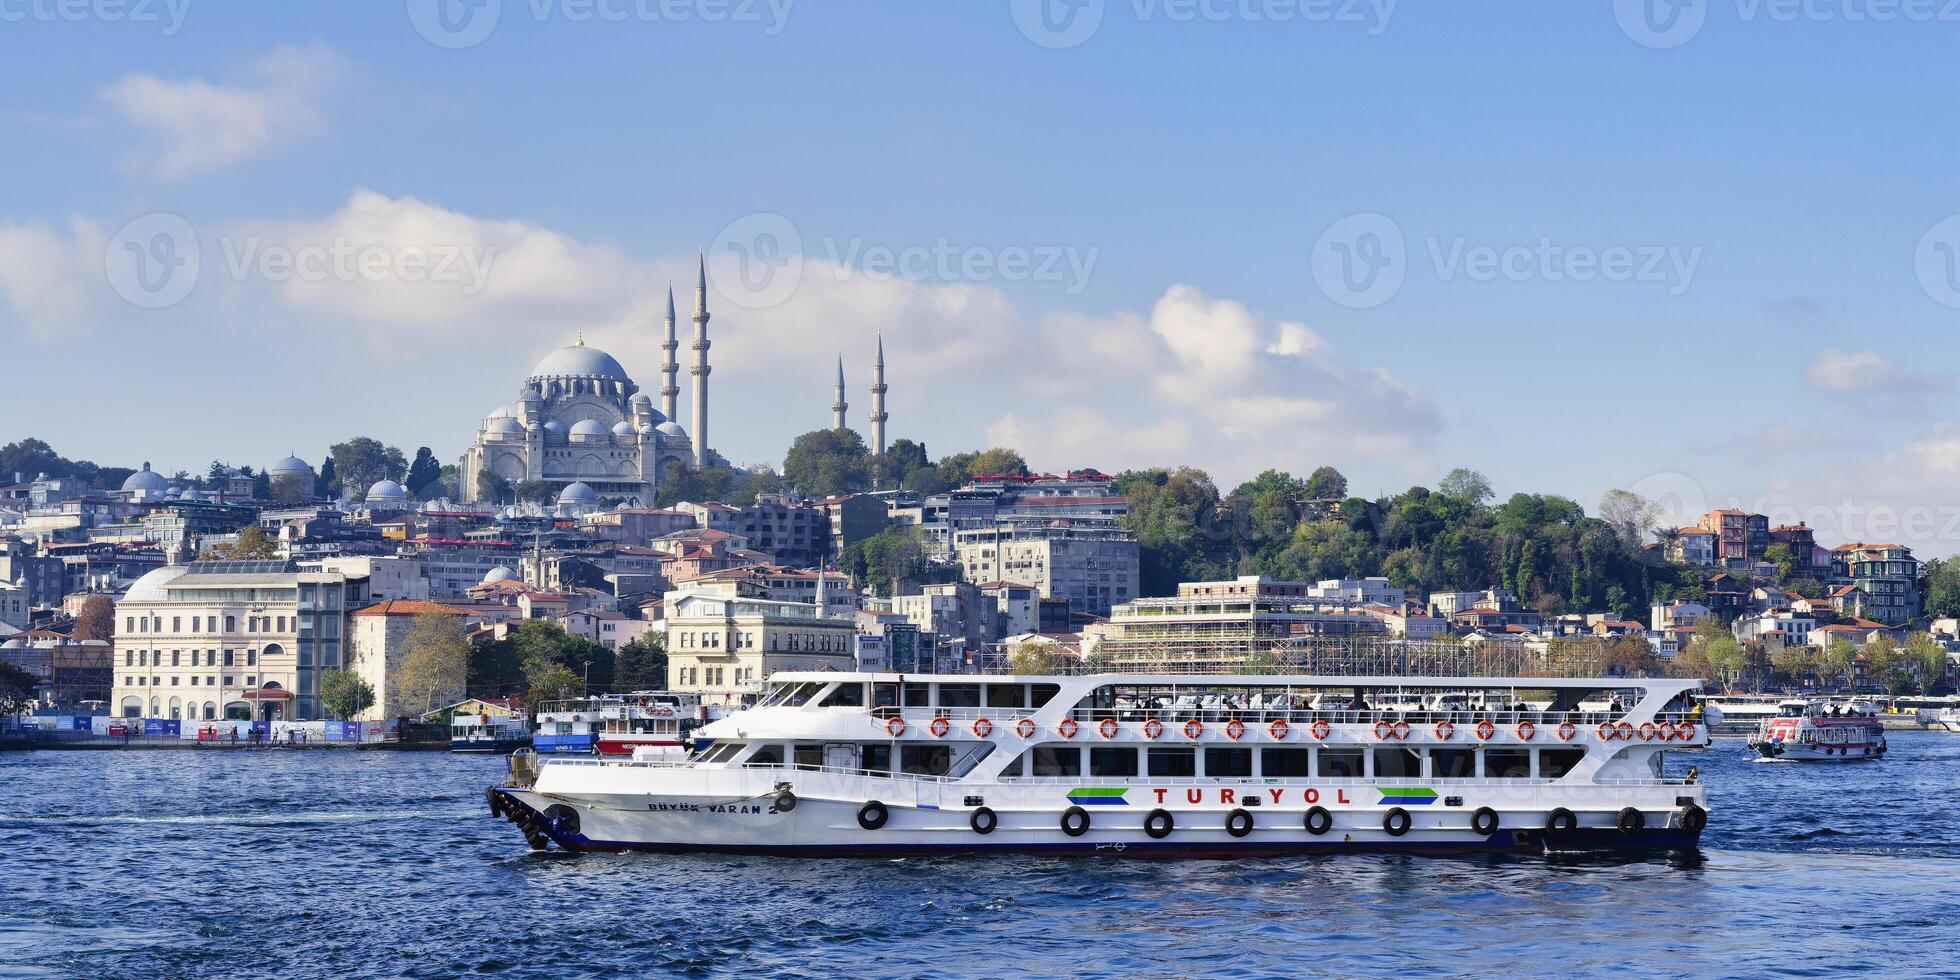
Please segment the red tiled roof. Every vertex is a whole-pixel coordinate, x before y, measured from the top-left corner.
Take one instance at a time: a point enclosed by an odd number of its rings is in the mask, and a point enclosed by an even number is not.
[[[463,612],[451,606],[441,603],[423,600],[404,600],[396,599],[383,601],[354,611],[351,615],[358,616],[419,615],[426,613],[436,613],[462,616]]]

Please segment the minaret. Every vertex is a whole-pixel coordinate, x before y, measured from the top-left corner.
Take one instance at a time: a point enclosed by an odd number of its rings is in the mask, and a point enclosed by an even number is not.
[[[833,430],[841,430],[847,428],[847,414],[848,404],[845,399],[845,384],[843,362],[840,354],[837,363],[837,376],[832,407],[833,413]]]
[[[669,420],[673,420],[677,413],[678,386],[677,379],[679,368],[677,356],[678,343],[676,336],[677,319],[671,279],[667,291],[667,308],[665,318],[665,337],[662,347],[665,357],[662,371],[664,378],[663,385],[660,390],[662,414]]]
[[[878,340],[873,383],[870,388],[872,395],[870,422],[872,427],[872,451],[875,458],[883,458],[886,446],[886,424],[888,417],[885,406],[885,397],[888,387],[885,382],[883,345],[881,332]]]
[[[707,332],[710,315],[707,309],[707,286],[705,272],[705,254],[700,258],[693,319],[695,333],[692,348],[695,353],[695,362],[690,371],[694,380],[692,430],[693,450],[696,468],[706,467],[708,460],[708,377],[711,371],[708,361],[709,342]]]

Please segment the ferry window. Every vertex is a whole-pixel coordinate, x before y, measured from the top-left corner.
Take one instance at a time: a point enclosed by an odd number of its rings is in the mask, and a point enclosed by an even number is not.
[[[1435,749],[1431,751],[1432,775],[1436,778],[1457,778],[1466,779],[1475,777],[1475,756],[1473,750],[1463,749]]]
[[[1248,748],[1205,748],[1204,753],[1205,776],[1210,777],[1250,777],[1252,773],[1252,750]]]
[[[1024,687],[1017,685],[1004,685],[994,684],[986,687],[987,705],[991,707],[1019,708],[1024,707],[1025,695]]]
[[[890,746],[883,744],[868,744],[861,747],[861,755],[862,765],[865,770],[872,773],[884,774],[890,772]]]
[[[980,707],[980,692],[979,685],[971,684],[942,684],[939,688],[939,707],[965,708]]]
[[[1261,750],[1261,765],[1262,775],[1267,778],[1303,778],[1311,775],[1309,750],[1304,748],[1266,748]]]
[[[1138,758],[1136,749],[1127,747],[1091,747],[1090,751],[1090,775],[1100,777],[1133,777],[1138,775]]]
[[[1053,747],[1036,747],[1032,753],[1033,775],[1039,777],[1081,776],[1081,754],[1079,749],[1073,746]]]
[[[891,683],[878,683],[873,685],[872,692],[872,705],[879,708],[898,706],[898,686]]]
[[[1421,777],[1420,764],[1420,754],[1417,750],[1402,748],[1376,748],[1374,752],[1375,778],[1415,779]]]
[[[930,689],[928,685],[922,684],[912,684],[903,686],[903,703],[905,707],[926,707],[930,705]]]
[[[950,747],[945,745],[906,745],[901,747],[901,771],[906,774],[936,776],[946,775],[950,767]]]
[[[1587,750],[1581,749],[1540,749],[1539,766],[1540,778],[1552,779],[1562,777],[1574,769],[1585,756]]]
[[[1031,697],[1029,707],[1036,708],[1044,706],[1059,693],[1059,685],[1053,684],[1036,684],[1031,686]]]
[[[1151,777],[1194,777],[1196,773],[1196,749],[1188,747],[1152,747],[1147,750],[1148,772]]]
[[[764,744],[747,760],[749,764],[760,765],[781,765],[783,756],[781,746],[774,744]]]
[[[1530,778],[1530,750],[1493,749],[1485,751],[1484,769],[1486,778]]]
[[[821,701],[821,706],[832,707],[864,707],[864,685],[860,683],[842,683]]]
[[[1318,776],[1325,778],[1356,778],[1362,775],[1363,752],[1358,749],[1331,749],[1323,748],[1318,751]]]
[[[794,746],[793,753],[794,764],[799,767],[821,767],[823,763],[823,748],[821,744],[811,743],[799,743]]]
[[[1000,773],[1001,777],[1019,777],[1024,774],[1025,764],[1025,754],[1014,757]]]

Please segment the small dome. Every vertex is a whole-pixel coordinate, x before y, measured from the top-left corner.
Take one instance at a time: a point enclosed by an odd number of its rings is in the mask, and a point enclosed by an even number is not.
[[[289,456],[276,462],[267,468],[267,474],[275,476],[289,473],[311,475],[312,471],[310,466],[303,460],[295,456]]]
[[[395,481],[384,479],[373,484],[368,490],[366,496],[366,501],[371,505],[378,503],[405,503],[408,495],[404,487]]]
[[[516,414],[510,405],[504,405],[497,408],[485,416],[486,420],[492,420],[500,418],[513,418]]]
[[[512,568],[500,565],[495,567],[488,572],[482,580],[484,584],[488,584],[505,581],[515,580],[517,576]]]
[[[160,474],[153,471],[149,462],[143,462],[141,470],[132,474],[123,482],[121,489],[126,492],[145,492],[158,493],[166,491],[169,487],[168,480]]]
[[[631,381],[622,366],[610,355],[595,348],[577,345],[552,351],[532,369],[531,379],[566,378],[595,378],[624,382]]]
[[[634,406],[644,405],[651,406],[653,401],[647,393],[642,392],[634,394],[629,401]]]
[[[608,431],[602,422],[590,419],[583,419],[573,424],[568,433],[574,437],[605,436]]]
[[[637,435],[637,431],[631,422],[625,421],[621,421],[613,426],[611,431],[614,436],[630,439]]]
[[[684,428],[677,423],[670,421],[658,424],[657,429],[661,433],[671,436],[685,438],[687,434]]]
[[[166,566],[151,570],[136,580],[125,593],[122,602],[139,601],[149,602],[162,601],[167,598],[164,588],[167,584],[185,573],[188,569],[183,566]]]
[[[485,427],[485,432],[493,434],[520,434],[524,431],[522,426],[515,419],[508,417],[497,417],[489,420]]]
[[[565,487],[558,499],[559,504],[573,504],[590,503],[596,501],[597,495],[593,488],[583,482],[575,482]]]

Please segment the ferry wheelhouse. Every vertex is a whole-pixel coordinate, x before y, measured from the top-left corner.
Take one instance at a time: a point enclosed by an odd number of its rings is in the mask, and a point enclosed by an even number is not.
[[[516,822],[534,847],[587,851],[735,852],[799,855],[879,855],[984,850],[1146,855],[1233,855],[1336,849],[1527,852],[1693,848],[1707,822],[1706,791],[1693,774],[1668,771],[1669,752],[1706,747],[1708,734],[1685,709],[1697,681],[1646,679],[1177,675],[1008,676],[778,673],[760,704],[701,727],[688,760],[528,759],[488,795],[492,812]]]
[[[1792,761],[1860,761],[1881,759],[1888,748],[1883,727],[1871,706],[1862,702],[1791,699],[1781,703],[1776,717],[1766,720],[1758,733],[1748,742],[1765,759]]]

